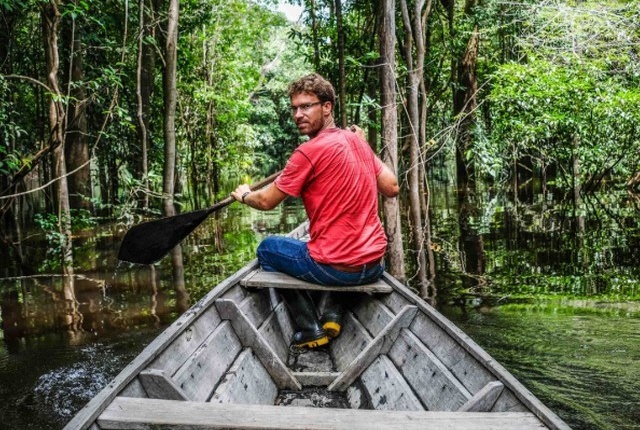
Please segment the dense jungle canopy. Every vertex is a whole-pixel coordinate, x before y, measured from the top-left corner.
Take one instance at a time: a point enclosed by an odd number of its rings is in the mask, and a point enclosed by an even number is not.
[[[357,123],[368,131],[368,141],[401,178],[402,198],[384,203],[383,213],[388,234],[399,238],[401,224],[410,226],[404,239],[392,241],[387,268],[392,274],[427,287],[432,264],[429,216],[429,171],[434,162],[454,165],[459,190],[473,189],[476,180],[513,184],[514,190],[524,181],[535,180],[563,190],[577,202],[582,194],[604,187],[637,187],[640,182],[640,3],[620,0],[587,1],[413,0],[293,0],[288,3],[303,7],[299,22],[288,22],[275,0],[0,0],[0,239],[17,261],[21,261],[20,232],[34,220],[51,232],[62,270],[73,272],[73,232],[89,220],[104,216],[130,224],[147,217],[204,207],[225,196],[240,180],[256,180],[281,168],[290,153],[301,140],[290,117],[286,89],[288,82],[313,70],[332,80],[340,97],[334,113],[340,126]],[[3,276],[16,276],[3,268]]]

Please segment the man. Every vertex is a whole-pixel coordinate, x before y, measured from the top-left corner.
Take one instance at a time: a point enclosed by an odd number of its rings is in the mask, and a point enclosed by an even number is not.
[[[288,196],[301,197],[310,222],[310,241],[306,242],[282,236],[268,236],[259,246],[257,252],[258,261],[265,271],[279,271],[307,281],[325,285],[358,285],[373,282],[383,274],[382,259],[386,250],[387,240],[378,213],[378,192],[387,197],[397,197],[399,188],[396,176],[375,154],[364,139],[352,131],[342,130],[335,126],[333,115],[335,92],[333,86],[319,74],[309,74],[292,83],[288,90],[293,118],[301,134],[311,138],[293,152],[280,176],[270,186],[251,192],[248,184],[239,185],[231,194],[237,200],[255,209],[271,210]],[[304,290],[281,290],[298,330],[293,337],[293,346],[311,348],[328,343],[330,338],[338,335],[341,327],[342,305],[335,295],[330,295],[322,318],[318,322],[312,302]]]

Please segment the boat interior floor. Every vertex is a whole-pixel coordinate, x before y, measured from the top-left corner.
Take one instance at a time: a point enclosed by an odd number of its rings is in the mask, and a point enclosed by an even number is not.
[[[334,391],[329,391],[326,386],[303,386],[302,389],[297,389],[293,390],[285,389],[280,390],[274,404],[278,406],[297,406],[321,408],[333,408],[348,409],[351,407],[347,398],[344,392]],[[287,362],[287,366],[293,372],[299,375],[303,373],[311,374],[320,372],[337,374],[337,370],[331,355],[331,351],[328,345],[316,348],[297,350],[293,348],[290,349]]]

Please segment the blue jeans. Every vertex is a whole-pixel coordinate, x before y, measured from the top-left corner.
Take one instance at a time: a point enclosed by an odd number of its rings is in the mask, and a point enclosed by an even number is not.
[[[344,286],[365,284],[374,282],[379,279],[385,268],[380,264],[364,269],[360,272],[353,273],[340,271],[331,266],[315,262],[309,254],[306,242],[283,236],[269,236],[260,243],[257,250],[257,258],[264,271],[277,271],[285,273],[302,280],[322,285],[335,285]]]

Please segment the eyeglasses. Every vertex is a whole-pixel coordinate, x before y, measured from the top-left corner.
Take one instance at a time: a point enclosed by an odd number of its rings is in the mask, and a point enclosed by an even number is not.
[[[307,113],[313,106],[318,105],[323,103],[325,102],[320,101],[319,102],[309,103],[296,106],[291,105],[290,108],[291,114],[294,115],[297,113],[298,109],[300,109],[302,113]]]

